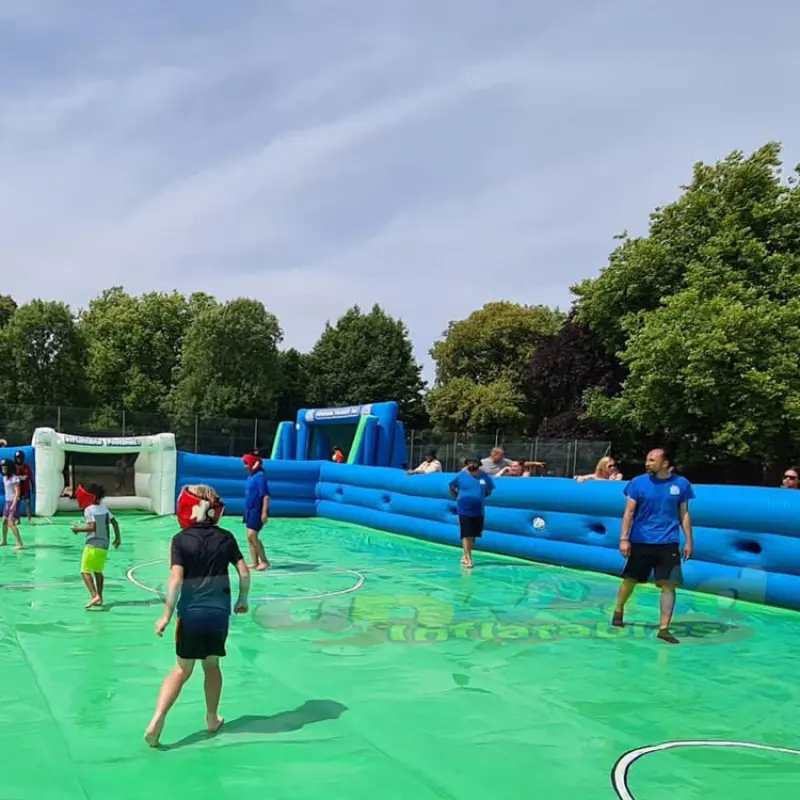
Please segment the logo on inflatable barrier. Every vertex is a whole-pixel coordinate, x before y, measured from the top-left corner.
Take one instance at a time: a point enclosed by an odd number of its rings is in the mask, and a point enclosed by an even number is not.
[[[367,404],[361,407],[361,415],[362,415],[366,416],[371,414],[373,405],[371,404]]]
[[[138,438],[97,438],[72,435],[65,435],[63,438],[64,445],[86,446],[93,447],[122,447],[141,448],[143,444],[142,440]]]
[[[533,528],[538,531],[543,530],[545,526],[545,522],[543,518],[539,517],[535,517],[533,520]]]

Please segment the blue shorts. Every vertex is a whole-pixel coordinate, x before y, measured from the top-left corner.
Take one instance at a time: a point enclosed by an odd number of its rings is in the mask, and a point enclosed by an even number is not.
[[[244,522],[247,529],[257,533],[261,531],[263,527],[263,524],[260,510],[255,511],[246,511],[244,517]]]

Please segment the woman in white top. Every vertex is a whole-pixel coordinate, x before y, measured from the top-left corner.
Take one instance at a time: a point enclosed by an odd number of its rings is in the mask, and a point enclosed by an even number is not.
[[[442,473],[442,464],[437,458],[437,452],[433,449],[427,449],[423,455],[423,460],[417,468],[407,472],[408,475],[439,473]]]

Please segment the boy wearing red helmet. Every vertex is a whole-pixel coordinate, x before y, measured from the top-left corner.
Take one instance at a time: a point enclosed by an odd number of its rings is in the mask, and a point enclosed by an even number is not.
[[[154,715],[145,733],[145,740],[152,748],[158,745],[167,714],[177,699],[183,687],[192,675],[196,661],[201,661],[205,677],[206,723],[209,733],[215,733],[224,723],[218,712],[222,686],[220,658],[224,657],[231,612],[231,589],[228,574],[229,566],[234,565],[239,575],[239,596],[234,606],[234,614],[247,613],[250,581],[249,570],[234,536],[217,525],[223,513],[224,505],[213,489],[204,485],[184,487],[177,501],[177,518],[182,531],[173,538],[171,548],[171,567],[164,613],[155,626],[156,635],[162,636],[177,609],[176,644],[177,664],[163,682]]]
[[[248,473],[245,489],[245,504],[244,519],[251,558],[251,568],[260,571],[265,570],[271,566],[267,557],[264,546],[259,537],[261,531],[268,520],[269,512],[269,488],[261,457],[256,452],[243,456],[242,460]]]

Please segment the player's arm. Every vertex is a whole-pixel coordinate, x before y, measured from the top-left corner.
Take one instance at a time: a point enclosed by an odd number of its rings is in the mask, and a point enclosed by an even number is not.
[[[629,546],[629,539],[632,525],[637,505],[637,501],[633,497],[628,497],[622,519],[620,535],[620,549]]]
[[[22,493],[22,485],[19,480],[15,482],[15,494],[14,499],[12,502],[12,509],[16,509],[21,499]]]
[[[184,559],[179,543],[173,539],[171,551],[171,564],[164,609],[161,619],[156,623],[156,633],[160,636],[169,624],[175,611],[182,587],[184,578]]]
[[[485,497],[488,498],[493,492],[495,488],[495,483],[491,476],[487,475],[485,479],[486,482],[485,487]]]
[[[121,545],[121,535],[119,523],[115,517],[110,516],[110,523],[114,531],[115,536],[113,544],[114,547],[117,548]]]
[[[239,577],[239,596],[235,604],[234,609],[235,613],[245,613],[248,609],[248,602],[251,580],[250,571],[238,545],[234,537],[231,534],[230,562],[234,565]]]
[[[263,523],[268,520],[269,514],[270,496],[267,488],[262,499],[261,518]]]
[[[693,549],[693,532],[691,518],[689,511],[688,501],[683,501],[679,507],[679,520],[685,537],[684,556],[687,561],[691,556]]]

